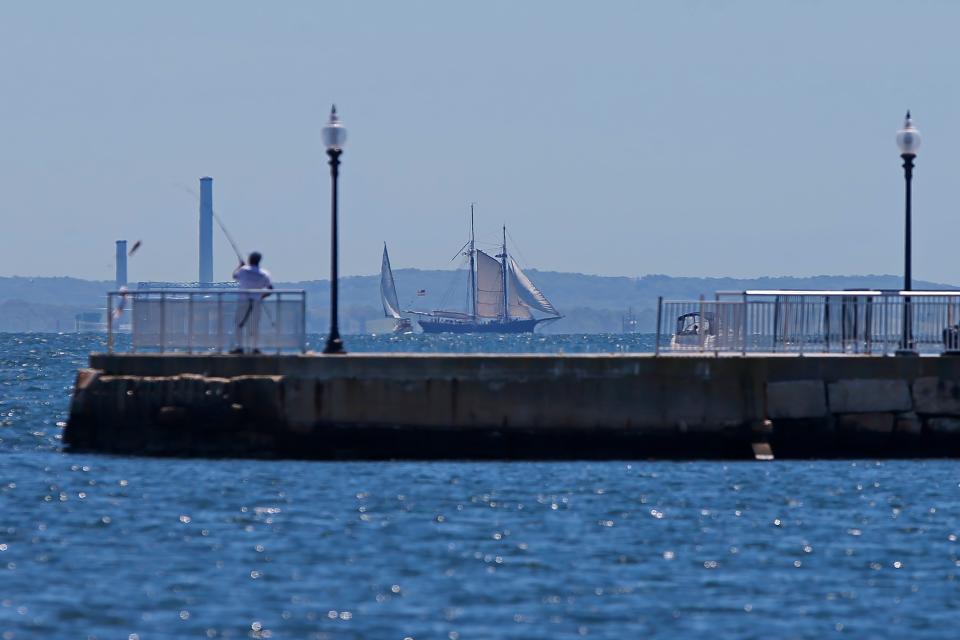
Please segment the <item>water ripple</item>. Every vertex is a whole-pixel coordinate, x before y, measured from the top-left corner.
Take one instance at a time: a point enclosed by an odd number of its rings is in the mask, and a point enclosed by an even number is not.
[[[859,637],[947,637],[955,635],[960,499],[956,464],[950,461],[717,463],[625,462],[587,463],[330,463],[137,459],[60,453],[59,440],[75,369],[102,343],[94,336],[4,336],[0,344],[0,638],[69,637],[114,638],[438,638],[689,637],[706,633],[735,637],[817,637],[840,632]],[[390,337],[361,343],[376,351]],[[599,350],[604,338],[591,337],[590,347]],[[565,345],[587,344],[575,336]]]

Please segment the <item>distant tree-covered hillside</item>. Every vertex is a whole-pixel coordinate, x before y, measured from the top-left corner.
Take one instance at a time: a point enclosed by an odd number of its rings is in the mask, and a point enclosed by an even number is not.
[[[738,291],[746,289],[841,289],[858,288],[897,289],[902,282],[899,276],[885,275],[790,277],[770,277],[747,279],[675,277],[663,275],[650,275],[634,278],[530,270],[526,272],[565,317],[542,328],[546,333],[611,333],[621,331],[624,315],[631,309],[639,331],[652,331],[655,326],[655,309],[658,296],[670,299],[696,299],[702,294],[709,296],[719,290]],[[70,330],[75,313],[102,309],[105,305],[105,293],[114,287],[110,281],[90,281],[73,278],[42,278],[0,277],[0,331],[37,331]],[[465,309],[467,304],[467,275],[466,271],[399,269],[394,273],[401,305],[405,310]],[[346,333],[364,333],[372,331],[383,316],[379,296],[379,275],[344,277],[340,283],[341,307],[341,330]],[[330,286],[326,279],[302,282],[278,282],[277,287],[303,289],[308,293],[308,326],[311,331],[324,331],[328,325]],[[953,285],[929,282],[916,282],[916,288],[937,289],[955,289]]]

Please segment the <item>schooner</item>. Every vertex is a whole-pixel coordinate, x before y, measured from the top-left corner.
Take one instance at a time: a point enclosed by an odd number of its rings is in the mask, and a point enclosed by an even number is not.
[[[500,253],[493,256],[475,247],[473,206],[471,206],[471,233],[465,254],[469,260],[468,283],[468,308],[466,312],[450,310],[410,311],[425,333],[439,333],[443,332],[462,333],[484,332],[489,333],[531,333],[538,324],[557,320],[563,317],[522,270],[514,258],[509,255],[507,249],[505,225]],[[394,290],[389,308],[395,309],[396,294]],[[384,266],[389,271],[389,263],[384,253]],[[534,310],[547,315],[536,318]],[[388,310],[388,301],[384,297],[384,310]],[[389,282],[392,287],[392,272],[389,276]],[[384,278],[382,270],[381,280],[383,284]]]

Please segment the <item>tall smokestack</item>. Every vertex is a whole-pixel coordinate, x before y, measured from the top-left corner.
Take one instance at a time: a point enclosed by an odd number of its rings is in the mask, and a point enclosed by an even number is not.
[[[213,213],[212,190],[212,178],[203,176],[200,180],[199,238],[199,284],[209,284],[213,282]]]
[[[116,240],[115,285],[116,290],[120,290],[122,287],[126,287],[128,282],[127,269],[127,240]]]

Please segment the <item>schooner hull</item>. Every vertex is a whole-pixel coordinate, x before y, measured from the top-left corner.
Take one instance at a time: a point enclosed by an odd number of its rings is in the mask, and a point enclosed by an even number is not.
[[[458,321],[446,319],[420,318],[418,322],[425,333],[493,333],[506,334],[533,333],[536,325],[543,320],[537,319],[523,319],[482,323],[467,321]]]

